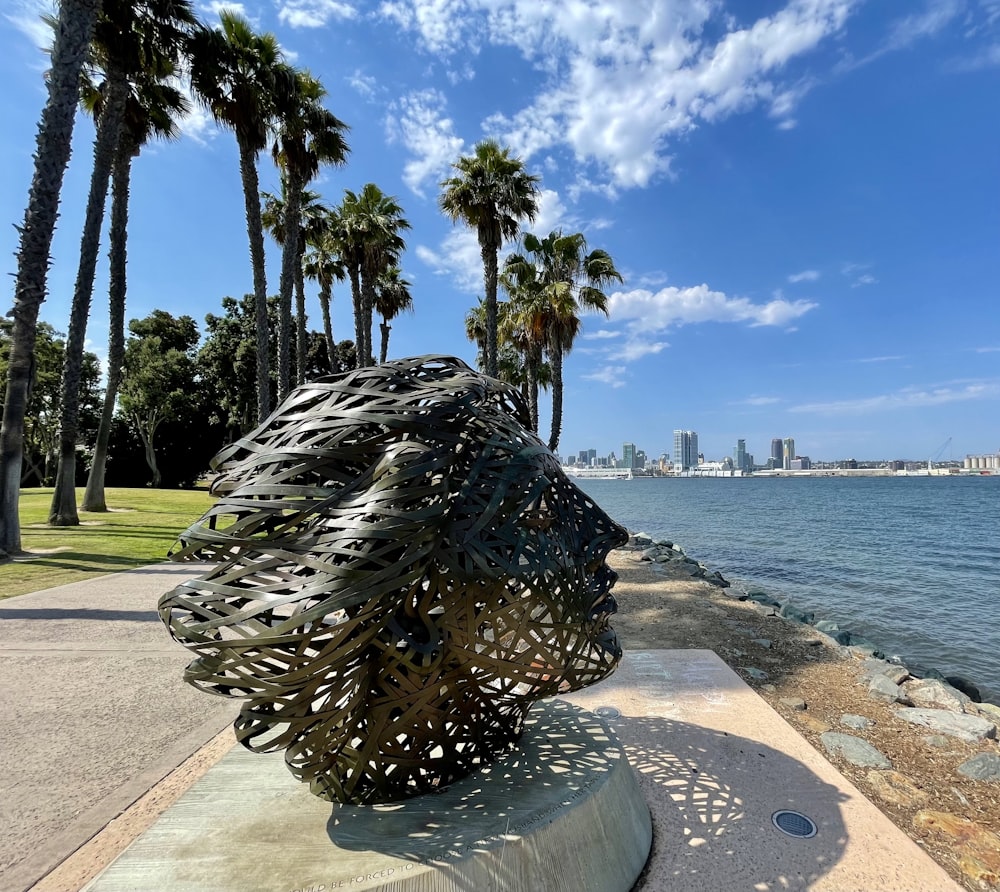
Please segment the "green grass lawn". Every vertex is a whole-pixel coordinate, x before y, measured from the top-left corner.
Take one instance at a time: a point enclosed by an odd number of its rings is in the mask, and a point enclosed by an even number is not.
[[[169,490],[110,488],[106,491],[107,513],[79,512],[81,526],[53,527],[46,523],[52,495],[52,488],[21,490],[20,513],[22,529],[22,546],[28,554],[0,564],[0,599],[162,561],[179,534],[205,511],[213,501],[207,490]]]

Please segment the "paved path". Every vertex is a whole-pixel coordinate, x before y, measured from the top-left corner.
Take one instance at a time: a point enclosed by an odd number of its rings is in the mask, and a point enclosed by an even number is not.
[[[183,682],[181,673],[189,658],[185,650],[171,641],[154,610],[159,595],[204,570],[200,564],[161,564],[84,581],[0,601],[0,828],[0,892],[20,892],[43,876],[234,719],[235,703],[200,693]]]

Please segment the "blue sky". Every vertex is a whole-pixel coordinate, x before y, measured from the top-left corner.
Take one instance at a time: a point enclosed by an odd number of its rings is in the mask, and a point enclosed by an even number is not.
[[[288,57],[323,80],[330,110],[351,126],[349,165],[325,171],[316,187],[331,204],[370,180],[398,198],[412,226],[403,263],[417,312],[394,323],[390,354],[450,353],[475,362],[462,319],[483,288],[475,234],[453,225],[437,211],[438,185],[454,159],[488,134],[510,145],[543,180],[540,213],[531,231],[577,230],[611,253],[627,281],[610,291],[610,319],[590,315],[567,363],[563,453],[592,447],[605,454],[632,440],[652,456],[671,449],[673,428],[696,429],[706,458],[722,458],[741,436],[759,460],[767,458],[771,437],[795,437],[798,453],[816,458],[928,458],[951,437],[944,459],[1000,449],[1000,115],[1000,0],[386,0],[249,0],[235,5],[260,29],[275,32]],[[180,142],[148,148],[133,166],[128,319],[161,308],[202,320],[224,297],[252,290],[235,143],[198,111],[186,121]],[[44,100],[37,0],[8,0],[0,17],[4,120],[0,141],[2,219],[20,224],[30,180],[35,127]],[[92,124],[79,119],[42,318],[66,330],[91,162]],[[90,349],[103,356],[107,337],[105,245],[88,333]],[[346,285],[335,292],[335,337],[353,336]],[[12,274],[17,235],[11,224],[0,231],[0,254]],[[261,160],[261,187],[276,191],[277,175],[267,156]],[[279,250],[268,243],[269,289],[277,290]],[[197,6],[203,20],[215,23],[220,3]],[[310,326],[320,328],[318,305],[311,294]]]

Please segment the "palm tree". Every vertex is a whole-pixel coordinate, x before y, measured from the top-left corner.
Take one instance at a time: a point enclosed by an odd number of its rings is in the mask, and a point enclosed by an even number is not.
[[[533,221],[537,210],[539,177],[526,173],[522,160],[511,156],[509,148],[500,146],[496,140],[486,139],[475,146],[473,155],[460,157],[453,165],[457,175],[443,181],[438,205],[455,222],[460,220],[476,230],[483,260],[486,320],[486,373],[494,378],[497,374],[497,301],[498,253],[504,241],[512,239],[517,235],[521,220]]]
[[[549,324],[550,309],[544,291],[539,282],[536,268],[519,255],[511,255],[505,263],[504,271],[500,277],[500,283],[510,296],[510,301],[500,303],[498,310],[498,335],[501,346],[510,345],[522,356],[526,399],[528,403],[532,430],[537,432],[539,421],[538,415],[539,377]]]
[[[86,511],[107,511],[105,495],[105,474],[110,432],[124,358],[124,329],[126,294],[127,229],[131,165],[145,144],[153,137],[168,140],[178,137],[177,119],[189,110],[190,104],[181,92],[163,81],[174,73],[174,66],[165,58],[156,77],[139,79],[126,105],[124,126],[115,155],[112,173],[112,199],[110,233],[109,334],[106,389],[93,460],[88,476],[82,507]],[[85,84],[83,101],[95,116],[99,116],[103,93],[91,84]]]
[[[382,316],[380,327],[381,336],[380,353],[380,365],[386,362],[389,338],[391,327],[388,323],[402,312],[413,312],[412,296],[409,290],[411,283],[402,278],[401,270],[394,266],[383,271],[376,284],[374,311]]]
[[[571,349],[581,325],[579,314],[581,309],[595,310],[607,314],[607,297],[602,289],[610,283],[624,281],[607,251],[596,249],[587,253],[587,243],[582,233],[563,234],[561,230],[555,230],[542,240],[530,232],[523,236],[524,255],[508,260],[508,269],[514,274],[532,278],[540,290],[546,305],[546,349],[550,359],[552,375],[552,424],[548,447],[556,453],[561,431],[563,396],[562,366],[564,357]],[[527,270],[528,265],[534,267],[533,273]]]
[[[295,81],[295,88],[280,105],[272,154],[282,172],[285,197],[285,222],[279,295],[280,299],[278,400],[285,398],[289,388],[289,354],[291,299],[297,268],[301,271],[300,229],[302,193],[307,183],[317,175],[322,164],[343,165],[350,150],[344,136],[349,127],[320,104],[326,92],[321,83],[307,72],[298,70]],[[303,351],[305,341],[304,323],[299,333]],[[305,356],[303,352],[300,367],[304,374]]]
[[[308,232],[317,226],[329,211],[320,201],[319,193],[305,189],[300,195],[300,218],[296,262],[293,273],[293,282],[296,298],[296,385],[305,382],[307,343],[303,260]],[[287,189],[285,178],[282,178],[282,197],[263,191],[262,223],[280,245],[284,245],[285,239],[284,223],[287,204],[284,195]]]
[[[38,312],[45,297],[51,245],[57,218],[60,193],[65,170],[69,162],[81,72],[101,8],[101,0],[63,0],[59,6],[59,15],[47,81],[48,96],[38,127],[33,175],[19,241],[8,376],[0,433],[0,555],[21,552],[20,522],[18,514],[25,416],[32,377]]]
[[[328,207],[325,214],[314,221],[314,225],[307,228],[306,233],[307,252],[303,258],[302,267],[304,276],[316,281],[319,285],[319,299],[322,313],[324,337],[331,365],[335,354],[331,317],[332,290],[334,281],[343,281],[347,274],[345,266],[339,254],[335,236],[337,224],[336,212]]]
[[[219,123],[233,131],[238,144],[253,281],[256,340],[257,422],[263,421],[270,412],[267,290],[257,162],[260,152],[265,148],[278,101],[294,89],[295,71],[283,61],[276,37],[271,33],[258,34],[244,17],[225,9],[220,12],[221,29],[196,28],[189,45],[191,64],[191,81],[195,94]]]
[[[189,29],[196,21],[189,0],[105,0],[90,49],[91,64],[104,76],[99,90],[103,93],[94,148],[94,160],[68,331],[61,388],[59,465],[48,522],[55,525],[75,525],[79,523],[75,495],[75,466],[78,429],[80,379],[83,365],[83,355],[106,200],[112,167],[124,124],[125,107],[138,79],[178,59]]]
[[[402,209],[394,197],[385,195],[374,183],[367,183],[359,194],[345,189],[345,197],[339,209],[338,240],[351,283],[355,307],[355,321],[358,368],[372,364],[371,333],[376,284],[385,270],[397,264],[406,243],[399,233],[410,228],[410,223],[402,216]]]

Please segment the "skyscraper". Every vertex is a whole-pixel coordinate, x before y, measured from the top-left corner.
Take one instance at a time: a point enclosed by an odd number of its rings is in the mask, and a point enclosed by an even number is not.
[[[782,467],[787,470],[791,469],[791,463],[795,456],[795,443],[793,438],[785,438],[782,442]]]
[[[747,465],[747,456],[745,443],[745,439],[738,439],[737,444],[734,450],[734,465],[736,469],[746,472],[748,470]]]
[[[783,450],[781,438],[773,438],[771,442],[770,463],[771,468],[779,468],[783,467]]]
[[[623,443],[622,468],[632,469],[636,467],[636,447],[634,443]]]
[[[674,473],[696,467],[698,463],[698,435],[695,431],[674,430]]]

